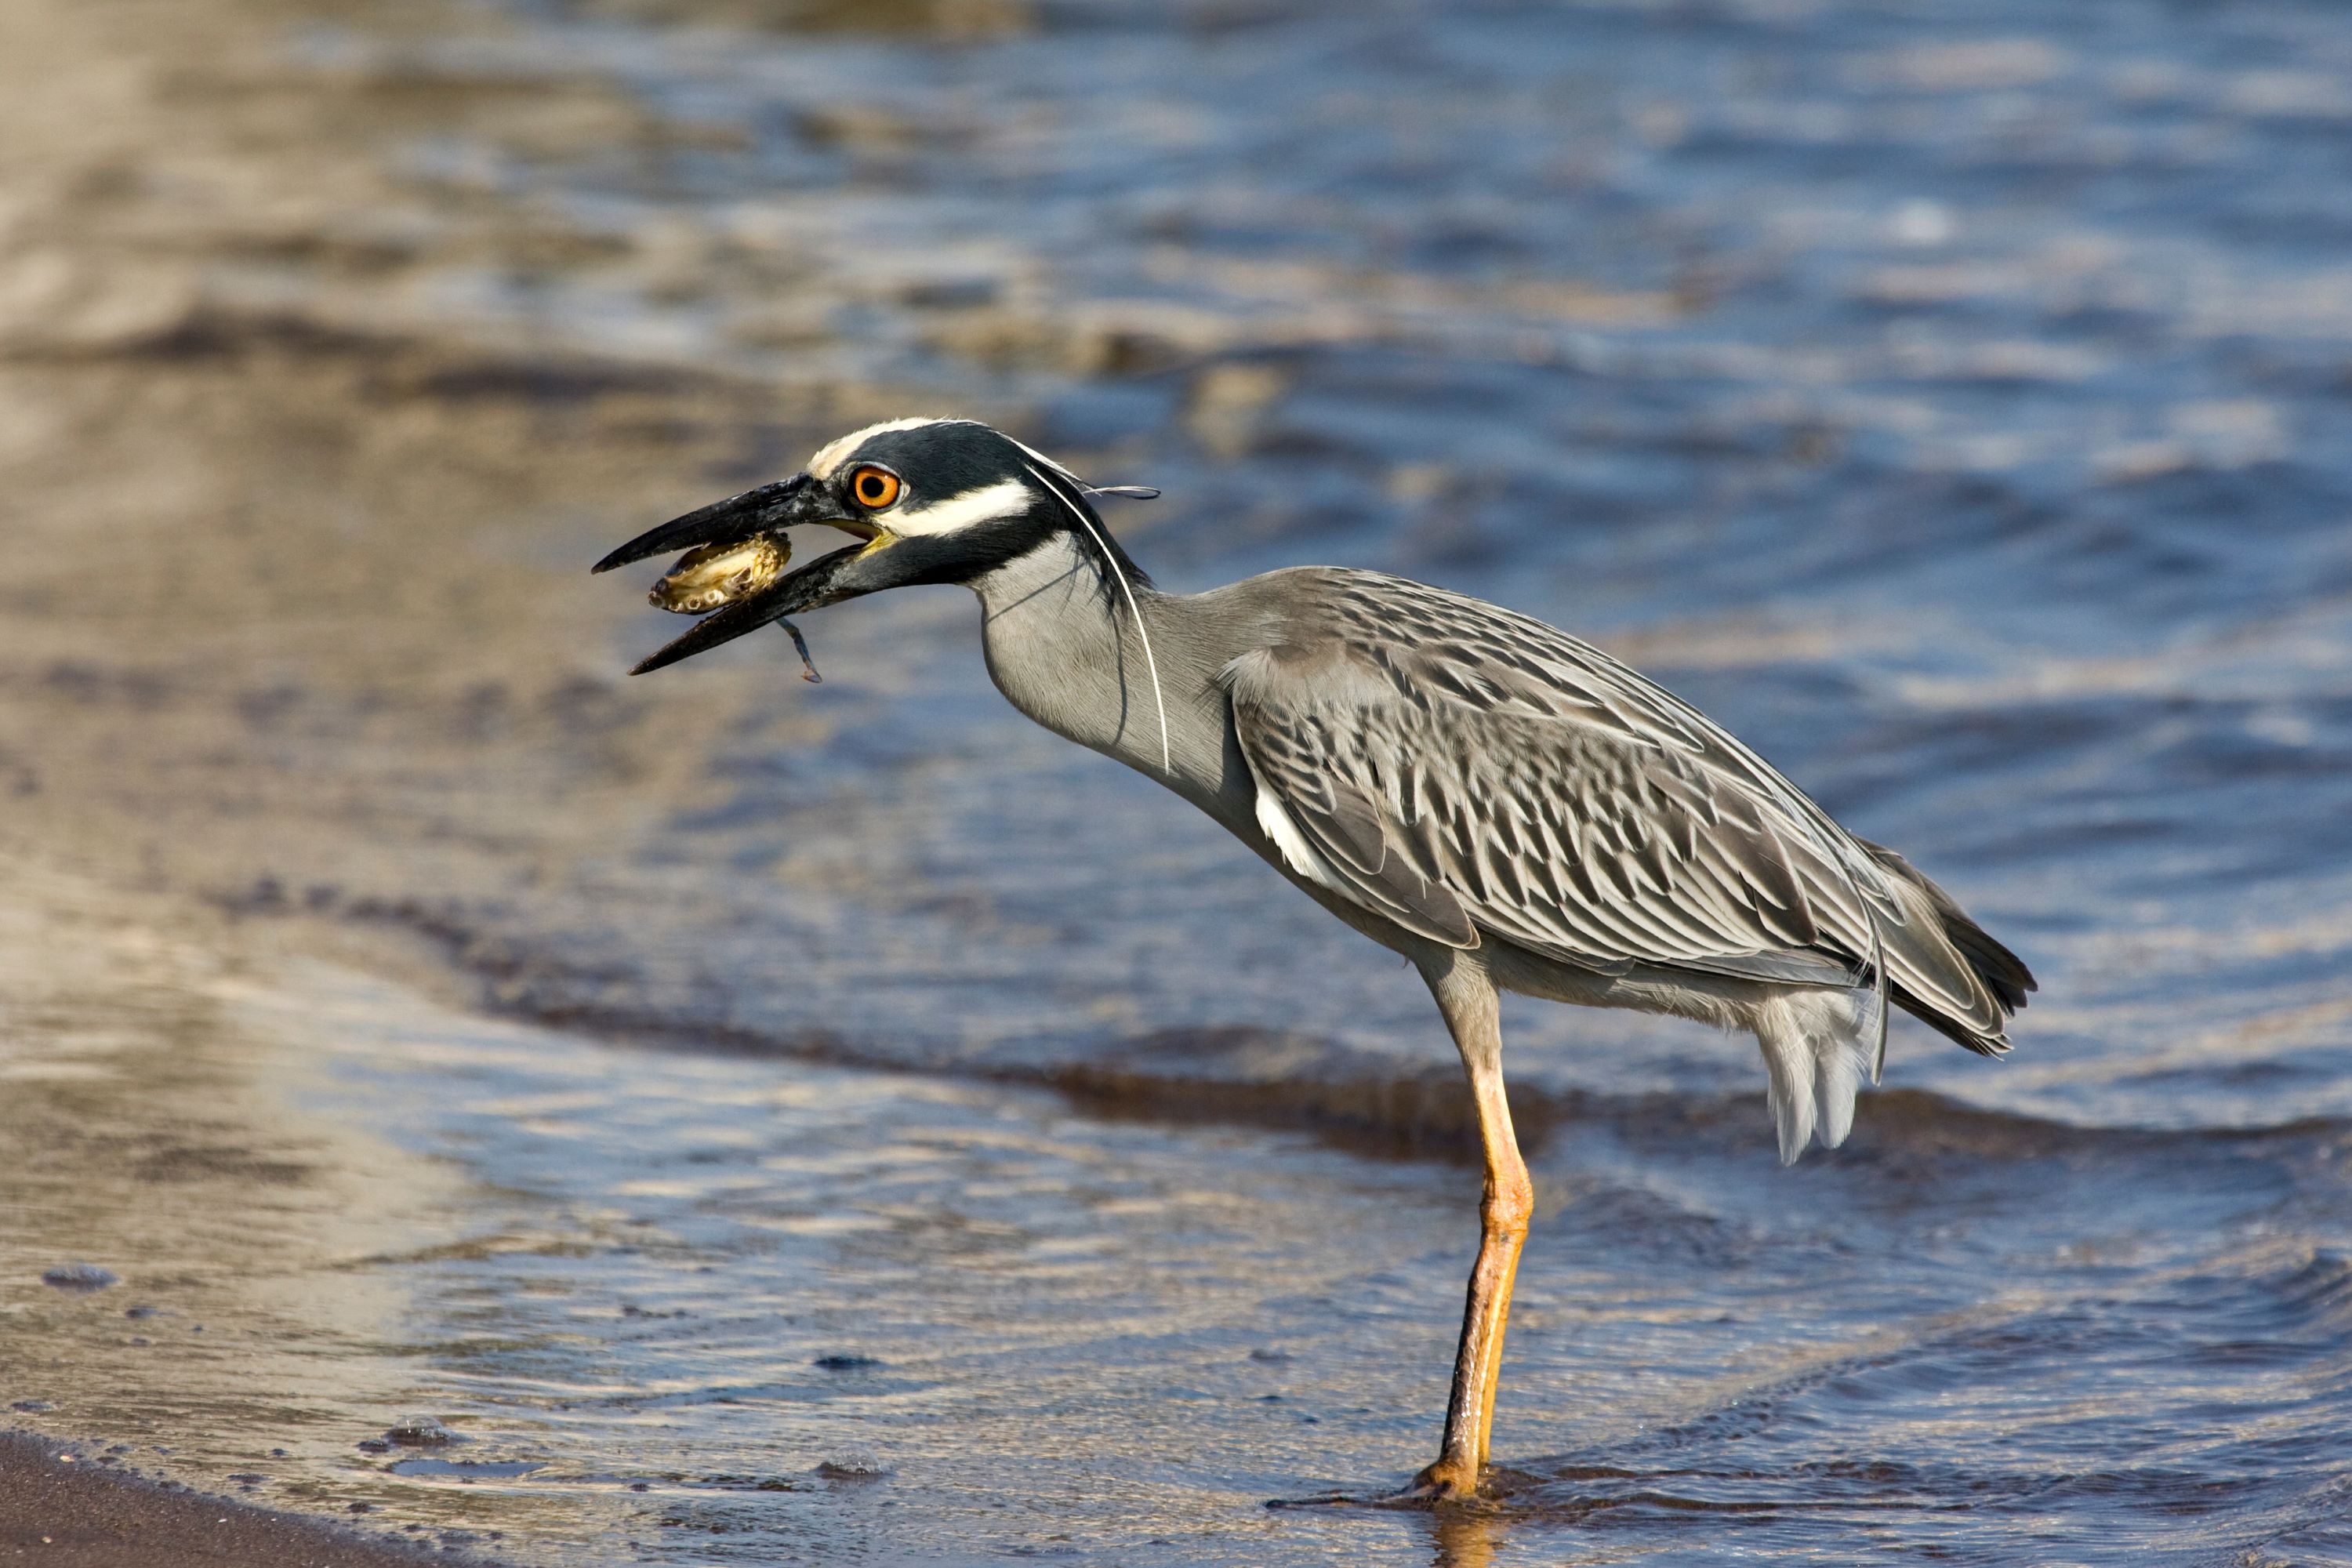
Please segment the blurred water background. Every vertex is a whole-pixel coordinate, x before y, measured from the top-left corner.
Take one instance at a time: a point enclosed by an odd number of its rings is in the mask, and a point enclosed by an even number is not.
[[[0,26],[0,1392],[20,1420],[192,1481],[541,1562],[1641,1562],[2352,1563],[2352,20],[2329,5],[1123,3],[1119,0],[106,0],[11,6]],[[1520,1004],[1506,1025],[1540,1194],[1497,1428],[1506,1497],[1475,1517],[1265,1511],[1263,1499],[1402,1479],[1433,1445],[1477,1189],[1457,1068],[1420,984],[1154,787],[1024,724],[986,685],[968,595],[917,590],[809,617],[821,687],[774,637],[634,683],[619,672],[677,627],[585,563],[650,522],[794,468],[826,437],[908,411],[985,416],[1100,479],[1167,491],[1111,519],[1170,589],[1309,560],[1386,568],[1500,599],[1627,656],[1743,734],[1857,832],[1900,847],[2029,958],[2044,985],[2000,1065],[1905,1025],[1848,1148],[1776,1173],[1753,1047],[1682,1025]],[[73,1260],[121,1276],[98,1292],[40,1283]],[[384,1437],[425,1413],[456,1441]]]

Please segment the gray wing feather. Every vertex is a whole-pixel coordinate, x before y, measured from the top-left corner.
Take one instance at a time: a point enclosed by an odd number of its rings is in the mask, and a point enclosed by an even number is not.
[[[1345,774],[1318,764],[1315,731],[1267,714],[1265,722],[1253,723],[1246,746],[1255,773],[1277,794],[1294,824],[1360,903],[1433,940],[1465,947],[1476,945],[1478,937],[1456,893],[1394,850],[1378,804]]]
[[[1868,851],[1747,747],[1674,696],[1585,643],[1490,605],[1378,574],[1309,569],[1283,575],[1297,598],[1286,642],[1237,658],[1225,672],[1238,741],[1261,786],[1276,797],[1350,896],[1433,939],[1472,947],[1483,931],[1559,960],[1612,973],[1640,963],[1791,983],[1885,986],[1891,976],[1915,994],[2000,1033],[1999,1006],[1940,950],[1946,946]]]
[[[1237,664],[1230,684],[1238,738],[1261,785],[1274,795],[1347,894],[1435,940],[1473,947],[1483,931],[1581,967],[1620,973],[1638,962],[1816,984],[1854,984],[1853,964],[1809,950],[1819,936],[1815,902],[1837,879],[1809,850],[1744,801],[1711,799],[1704,776],[1681,759],[1557,720],[1525,720],[1454,704],[1352,703],[1335,712],[1321,680],[1301,676],[1278,658]]]

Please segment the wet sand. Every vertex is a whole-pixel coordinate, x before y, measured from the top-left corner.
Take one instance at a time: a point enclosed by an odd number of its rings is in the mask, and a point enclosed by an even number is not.
[[[353,322],[221,288],[220,267],[292,258],[365,296],[397,263],[403,241],[336,235],[340,219],[382,210],[385,127],[430,124],[447,107],[431,89],[323,80],[288,63],[289,31],[333,8],[135,5],[12,7],[0,30],[0,451],[10,584],[0,595],[0,838],[9,863],[11,1089],[108,1070],[55,1056],[60,1036],[120,1035],[122,1009],[163,1031],[149,1108],[110,1121],[73,1098],[11,1128],[10,1157],[54,1176],[13,1199],[11,1229],[92,1233],[90,1205],[108,1183],[150,1263],[167,1250],[233,1284],[272,1227],[270,1202],[316,1168],[300,1135],[264,1128],[185,1052],[209,986],[233,985],[244,949],[209,902],[275,865],[331,876],[354,809],[402,817],[391,838],[443,863],[443,887],[483,887],[478,846],[434,821],[429,799],[362,805],[389,758],[453,757],[509,724],[518,674],[526,724],[586,749],[627,710],[600,649],[606,617],[583,616],[571,562],[485,520],[650,505],[656,452],[710,473],[761,429],[742,392],[706,380],[436,337],[396,311]],[[418,1542],[330,1523],[377,1504],[320,1493],[288,1500],[325,1521],[212,1496],[248,1475],[247,1497],[269,1496],[289,1430],[250,1410],[251,1430],[142,1421],[142,1383],[168,1403],[238,1384],[250,1369],[228,1345],[109,1386],[118,1404],[31,1398],[16,1355],[16,1416],[55,1426],[0,1437],[0,1547],[37,1561],[81,1563],[467,1562],[466,1519],[400,1520]],[[426,917],[388,889],[383,910],[313,942],[453,991]],[[68,1354],[101,1359],[205,1331],[194,1313],[115,1299],[98,1314],[113,1327]],[[586,87],[488,107],[561,138],[627,111]],[[320,1207],[341,1248],[389,1218],[355,1169]],[[215,1336],[283,1332],[284,1320],[215,1302]],[[478,761],[510,794],[527,773],[494,747]],[[351,1368],[324,1366],[312,1386],[365,1401]],[[110,1000],[95,1013],[43,1002],[95,984]],[[395,31],[423,8],[350,9]],[[518,819],[561,821],[567,814],[516,802]],[[509,455],[549,450],[530,475]],[[18,1357],[37,1352],[11,1320]]]
[[[424,1563],[481,1562],[471,1553],[453,1555],[440,1545],[369,1538],[357,1531],[179,1489],[123,1471],[114,1457],[97,1445],[69,1445],[27,1434],[0,1432],[0,1553],[67,1568],[142,1568],[156,1563],[252,1565],[256,1568],[394,1568]]]

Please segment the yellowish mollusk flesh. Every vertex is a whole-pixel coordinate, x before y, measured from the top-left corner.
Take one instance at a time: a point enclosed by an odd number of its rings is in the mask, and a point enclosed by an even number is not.
[[[781,535],[762,533],[745,542],[723,546],[708,544],[687,553],[654,586],[648,596],[654,605],[677,614],[705,614],[771,585],[782,576],[790,558],[790,543]]]

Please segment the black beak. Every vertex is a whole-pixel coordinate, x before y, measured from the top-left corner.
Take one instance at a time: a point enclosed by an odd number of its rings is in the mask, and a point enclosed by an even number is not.
[[[798,523],[840,521],[815,480],[803,474],[766,485],[695,510],[646,532],[606,555],[591,569],[598,574],[656,555],[680,552],[709,544],[740,544],[761,531],[777,530]]]
[[[597,574],[651,557],[711,545],[727,546],[743,543],[761,532],[806,524],[845,524],[848,522],[819,480],[804,473],[707,506],[651,530],[609,553],[592,569]],[[630,673],[641,675],[709,650],[797,612],[849,598],[882,584],[852,586],[844,582],[845,572],[867,548],[861,543],[832,553],[704,616],[691,629],[636,665]]]

